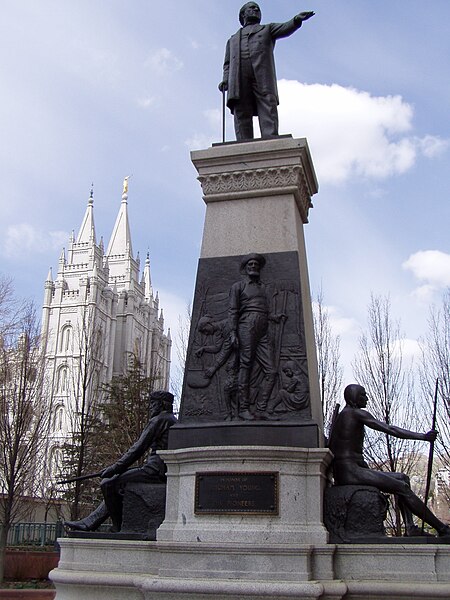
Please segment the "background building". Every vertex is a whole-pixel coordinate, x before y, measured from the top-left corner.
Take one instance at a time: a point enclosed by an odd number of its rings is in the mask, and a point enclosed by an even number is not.
[[[122,200],[113,231],[105,253],[102,237],[98,243],[94,221],[93,193],[92,189],[87,208],[77,236],[71,235],[67,251],[63,249],[59,259],[58,271],[55,280],[50,269],[45,285],[41,337],[45,350],[45,386],[53,396],[54,416],[52,442],[50,452],[50,472],[55,472],[55,467],[61,460],[61,445],[73,427],[74,418],[95,401],[101,394],[102,384],[110,382],[113,377],[126,373],[131,354],[137,357],[143,367],[144,375],[152,378],[154,389],[168,389],[171,347],[170,330],[164,334],[164,320],[157,293],[152,292],[149,255],[147,254],[141,277],[139,254],[134,258],[127,210],[128,186],[125,179]]]

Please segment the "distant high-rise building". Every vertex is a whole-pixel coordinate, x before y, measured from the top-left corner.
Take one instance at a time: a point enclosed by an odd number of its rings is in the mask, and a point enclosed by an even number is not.
[[[63,250],[59,259],[58,272],[54,280],[50,269],[46,282],[42,318],[42,342],[45,347],[45,384],[52,394],[54,403],[54,440],[59,442],[53,449],[54,454],[58,453],[61,442],[71,429],[71,415],[80,413],[80,403],[89,404],[104,384],[125,373],[131,356],[136,356],[142,365],[145,375],[153,379],[155,389],[168,389],[171,346],[170,330],[165,334],[163,312],[159,305],[158,293],[154,294],[151,283],[149,254],[147,254],[141,278],[139,254],[134,258],[127,209],[128,183],[125,179],[121,205],[106,252],[101,238],[98,244],[94,222],[93,193],[92,189],[78,236],[71,235],[67,251]]]

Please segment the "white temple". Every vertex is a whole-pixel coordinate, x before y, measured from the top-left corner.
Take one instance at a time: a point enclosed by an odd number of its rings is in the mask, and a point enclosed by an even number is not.
[[[42,318],[42,342],[45,346],[45,376],[47,388],[53,396],[55,411],[53,436],[60,444],[70,429],[69,414],[75,412],[82,393],[88,403],[92,394],[98,394],[101,384],[110,382],[113,376],[125,374],[131,352],[142,363],[146,375],[154,379],[154,389],[168,389],[169,379],[171,344],[170,330],[165,334],[163,312],[159,305],[158,293],[154,294],[151,282],[149,254],[147,254],[141,278],[139,255],[133,256],[127,206],[129,181],[125,179],[121,204],[106,252],[101,238],[98,244],[94,221],[93,190],[90,195],[87,208],[78,235],[71,235],[67,252],[63,249],[59,261],[57,276],[53,279],[51,268],[46,280]]]

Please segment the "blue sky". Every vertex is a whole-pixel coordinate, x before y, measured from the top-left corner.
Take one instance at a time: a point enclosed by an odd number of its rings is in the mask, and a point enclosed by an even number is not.
[[[18,294],[42,303],[43,285],[50,265],[54,267],[72,229],[80,226],[93,181],[97,235],[109,239],[120,204],[123,178],[130,173],[129,208],[134,252],[150,253],[153,284],[159,293],[167,325],[176,330],[177,316],[191,299],[199,254],[205,208],[188,151],[209,146],[221,138],[221,97],[218,91],[226,40],[238,27],[237,15],[242,1],[173,0],[169,3],[155,0],[4,0],[0,28],[0,179],[2,183],[0,235],[1,273],[13,276]],[[415,340],[425,332],[428,309],[450,283],[449,200],[450,118],[449,37],[450,7],[448,0],[435,0],[426,8],[417,0],[315,0],[299,5],[288,0],[262,1],[263,22],[284,21],[303,10],[314,10],[317,14],[294,35],[277,43],[276,58],[280,95],[280,132],[308,138],[320,186],[306,231],[312,293],[321,286],[335,326],[342,339],[344,361],[350,363],[372,293],[391,296],[393,315],[401,319],[406,339]],[[232,121],[227,116],[227,138],[232,139]]]

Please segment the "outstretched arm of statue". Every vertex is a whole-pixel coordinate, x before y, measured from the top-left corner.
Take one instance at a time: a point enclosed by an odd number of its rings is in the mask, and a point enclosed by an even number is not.
[[[393,425],[389,425],[384,422],[378,420],[366,410],[362,409],[357,409],[358,418],[368,427],[375,430],[383,432],[398,438],[422,441],[434,441],[437,435],[437,431],[430,431],[426,433],[413,432]]]
[[[298,22],[302,22],[307,20],[316,14],[312,11],[306,11],[301,13],[300,13],[294,17],[294,20]]]
[[[296,31],[302,26],[302,22],[312,17],[316,13],[312,12],[303,12],[293,17],[291,20],[284,23],[270,23],[269,25],[271,33],[271,37],[275,40],[279,38],[288,37]]]

